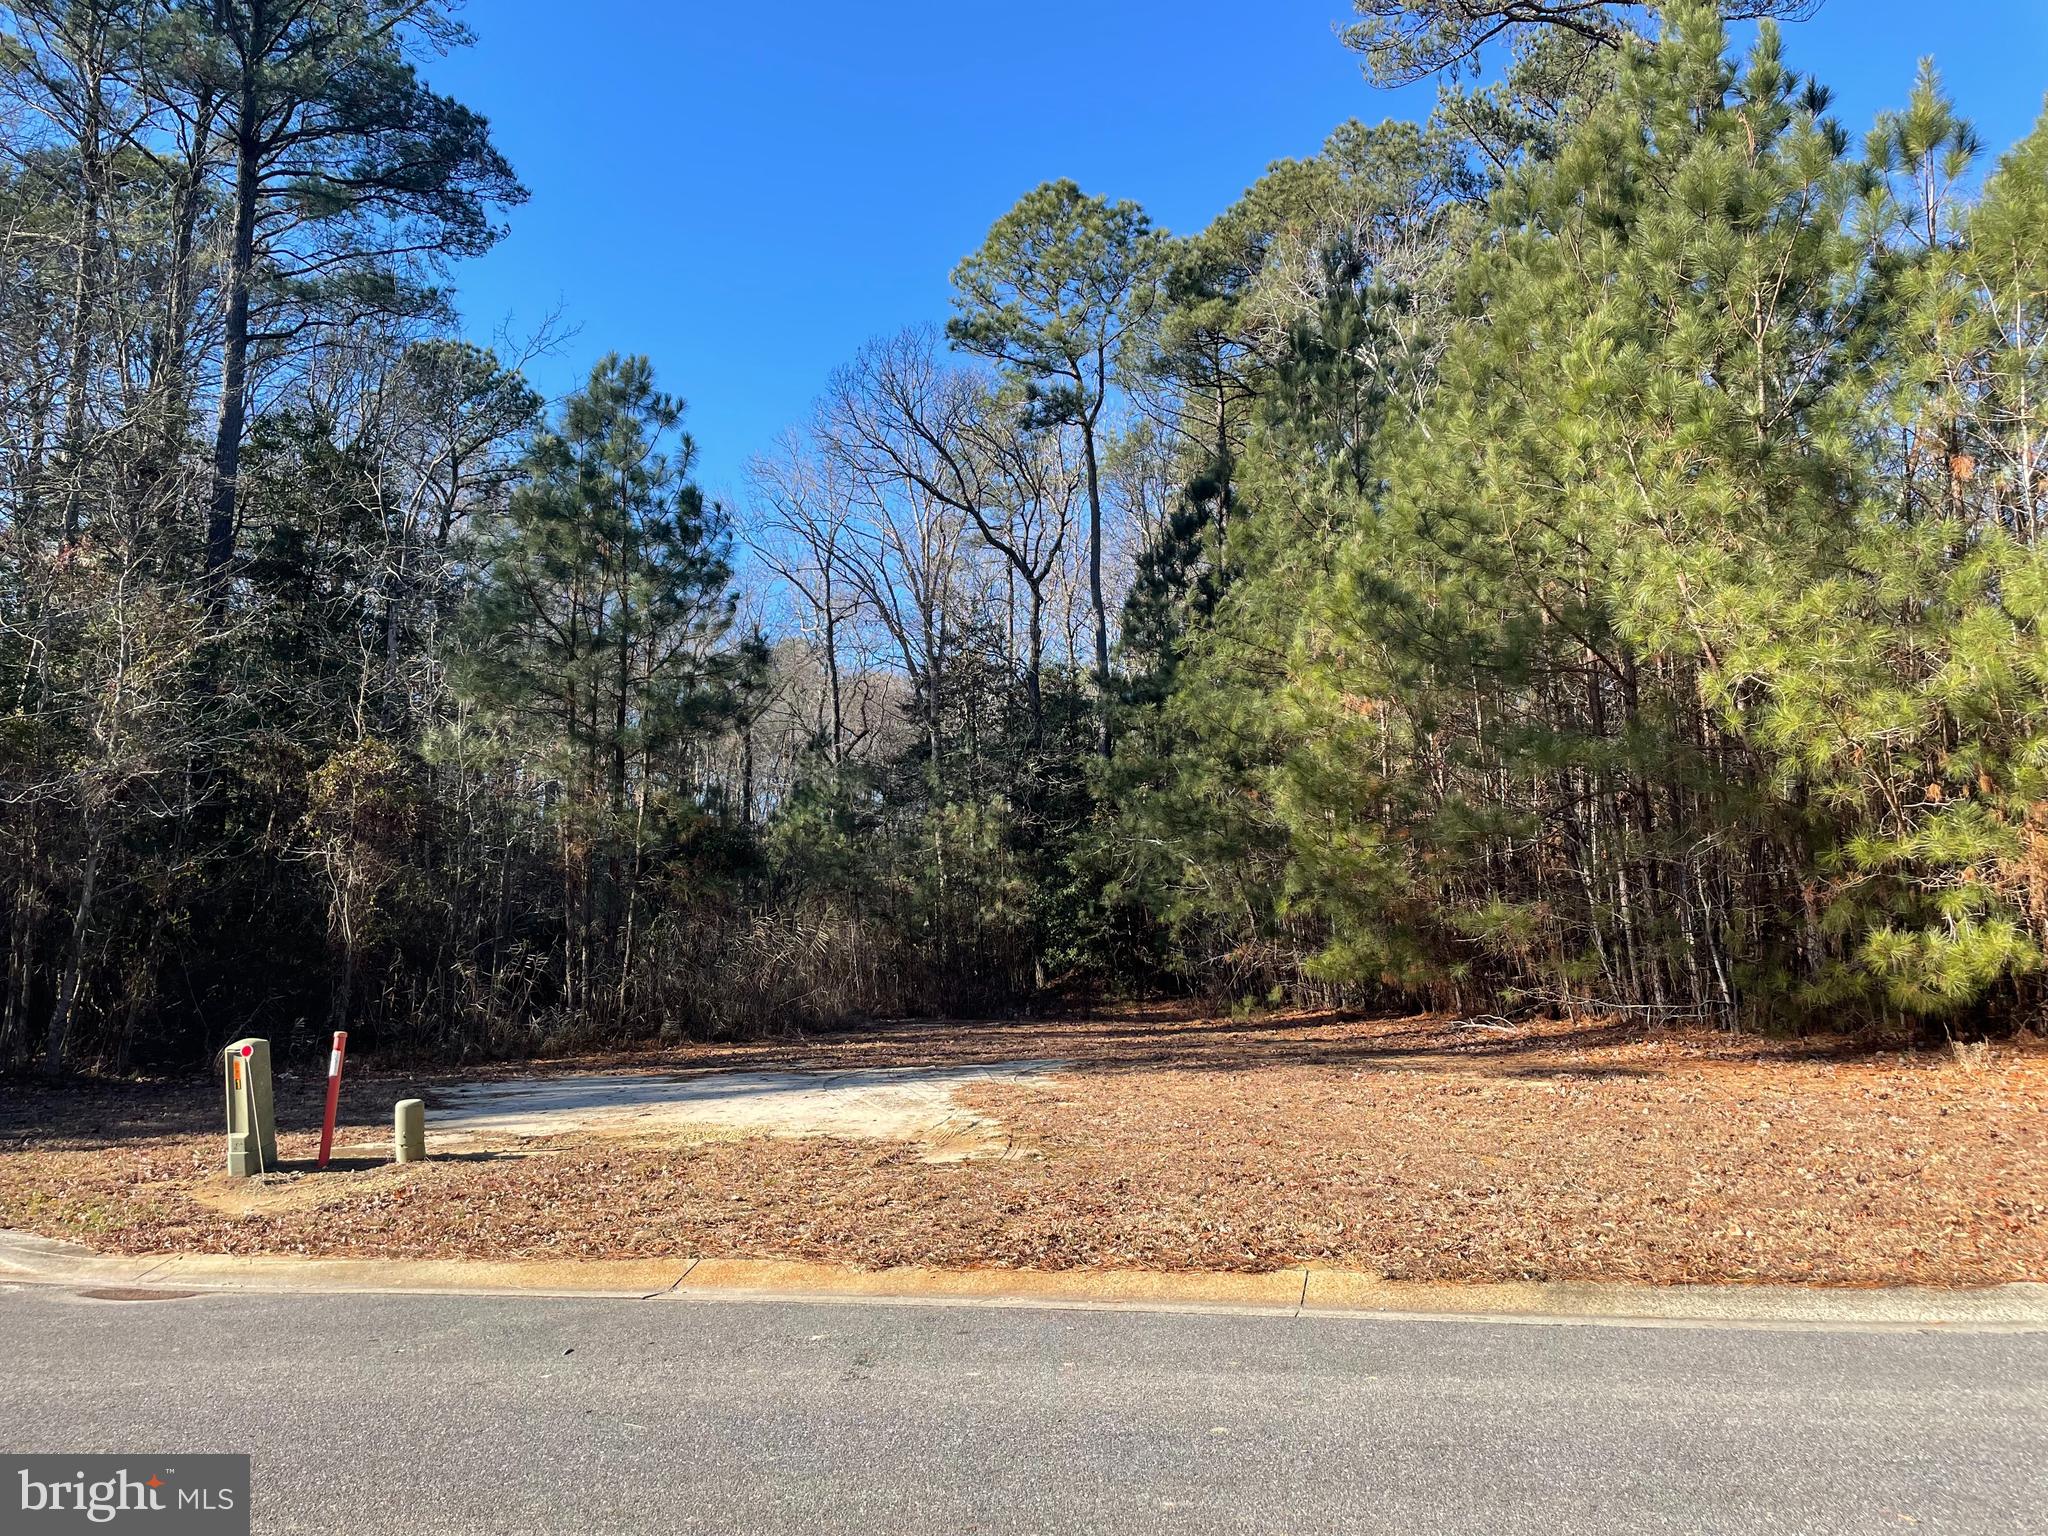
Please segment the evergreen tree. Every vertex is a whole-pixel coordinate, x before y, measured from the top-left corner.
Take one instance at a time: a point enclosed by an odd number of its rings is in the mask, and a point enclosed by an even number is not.
[[[1316,162],[1280,168],[1249,194],[1227,229],[1232,244],[1262,251],[1258,274],[1238,281],[1229,312],[1213,297],[1195,300],[1188,320],[1169,309],[1163,336],[1239,328],[1257,392],[1243,409],[1245,448],[1231,451],[1232,494],[1227,547],[1208,446],[1191,446],[1189,482],[1157,539],[1143,553],[1124,618],[1124,648],[1134,674],[1127,692],[1126,731],[1108,784],[1122,866],[1111,902],[1139,895],[1154,907],[1195,969],[1236,996],[1302,985],[1302,962],[1327,936],[1312,910],[1290,900],[1290,838],[1276,798],[1279,771],[1299,742],[1274,704],[1292,676],[1291,637],[1344,534],[1376,487],[1376,459],[1388,413],[1426,392],[1444,316],[1430,288],[1456,237],[1454,212],[1471,188],[1446,145],[1405,124],[1339,130]],[[1312,270],[1299,266],[1311,245],[1318,251]]]
[[[594,367],[587,386],[564,404],[556,428],[535,439],[501,525],[486,539],[484,575],[472,607],[462,677],[465,694],[537,750],[560,837],[564,887],[563,1005],[590,1008],[607,1005],[594,989],[600,965],[614,977],[621,1012],[632,967],[638,901],[646,862],[687,807],[696,779],[687,771],[692,747],[726,722],[739,699],[734,687],[761,664],[758,651],[725,645],[735,612],[723,529],[687,476],[696,450],[678,429],[683,405],[656,389],[648,360],[611,355]]]
[[[1333,975],[1493,988],[1518,975],[1560,1002],[1721,1014],[1787,962],[1785,925],[1802,901],[1772,873],[1808,862],[1807,832],[1792,806],[1774,810],[1743,782],[1742,694],[1725,689],[1727,651],[1741,630],[1724,605],[1794,601],[1839,555],[1858,489],[1850,450],[1857,252],[1841,224],[1858,182],[1818,98],[1784,68],[1770,27],[1739,75],[1724,61],[1725,35],[1709,9],[1675,6],[1663,45],[1630,53],[1616,94],[1552,163],[1518,174],[1497,198],[1498,231],[1473,267],[1463,299],[1467,314],[1422,420],[1389,459],[1384,514],[1364,523],[1298,645],[1306,663],[1296,700],[1313,746],[1290,766],[1289,801],[1304,892],[1330,915],[1335,939],[1324,963]],[[1706,855],[1749,838],[1781,839],[1783,850],[1737,873]]]

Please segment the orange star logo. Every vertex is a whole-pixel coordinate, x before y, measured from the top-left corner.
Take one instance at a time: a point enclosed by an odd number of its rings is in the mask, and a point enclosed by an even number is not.
[[[159,1488],[163,1486],[161,1480],[157,1476],[153,1475],[145,1485],[151,1488]]]

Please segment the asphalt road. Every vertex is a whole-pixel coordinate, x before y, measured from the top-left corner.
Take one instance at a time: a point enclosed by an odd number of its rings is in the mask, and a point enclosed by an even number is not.
[[[1283,1316],[787,1302],[363,1296],[204,1296],[153,1302],[96,1301],[49,1287],[0,1286],[0,1451],[252,1451],[258,1532],[628,1536],[632,1533],[1315,1532],[1439,1533],[2048,1532],[2048,1333],[1409,1322]]]

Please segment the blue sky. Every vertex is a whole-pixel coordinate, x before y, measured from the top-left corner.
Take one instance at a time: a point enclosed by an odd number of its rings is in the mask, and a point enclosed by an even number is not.
[[[1312,153],[1340,120],[1426,115],[1434,88],[1373,91],[1334,36],[1346,0],[1042,0],[1016,7],[971,0],[753,0],[592,0],[567,10],[538,0],[482,0],[463,12],[479,43],[427,70],[430,82],[484,112],[533,196],[498,249],[455,273],[466,321],[481,340],[505,323],[526,330],[556,307],[579,334],[531,373],[544,391],[566,391],[609,349],[650,354],[663,386],[684,396],[702,456],[699,478],[716,495],[738,488],[746,459],[805,414],[830,372],[868,338],[947,315],[947,274],[1001,212],[1037,182],[1065,174],[1093,192],[1139,200],[1164,226],[1182,232],[1207,223],[1275,158]],[[2048,89],[2048,0],[1827,0],[1818,17],[1788,29],[1790,60],[1836,89],[1838,116],[1858,136],[1876,111],[1902,101],[1919,55],[1931,53],[1994,153],[2029,129]]]

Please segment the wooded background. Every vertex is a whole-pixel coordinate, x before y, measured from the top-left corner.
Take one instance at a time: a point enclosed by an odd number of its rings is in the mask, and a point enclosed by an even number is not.
[[[485,347],[458,335],[447,284],[525,197],[484,121],[418,72],[467,36],[439,0],[37,0],[0,6],[0,949],[0,1066],[119,1070],[189,1062],[248,1031],[300,1053],[345,1026],[370,1046],[445,1058],[1167,991],[1240,1007],[1297,999],[1494,1013],[1547,1008],[1761,1028],[1867,1028],[1905,1035],[2042,1026],[2048,888],[2041,457],[2048,364],[2048,125],[2000,155],[1982,147],[1931,67],[1859,138],[1796,65],[1799,0],[1589,6],[1574,0],[1362,0],[1347,39],[1374,80],[1446,79],[1428,122],[1339,125],[1317,157],[1279,163],[1205,230],[1178,238],[1064,180],[1030,191],[955,271],[951,324],[878,339],[846,363],[728,507],[697,490],[682,409],[646,358],[617,353],[552,406],[522,376],[551,333]],[[1726,22],[1762,19],[1753,47],[1731,48]]]

